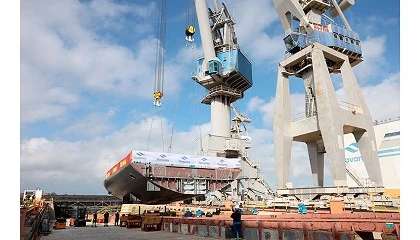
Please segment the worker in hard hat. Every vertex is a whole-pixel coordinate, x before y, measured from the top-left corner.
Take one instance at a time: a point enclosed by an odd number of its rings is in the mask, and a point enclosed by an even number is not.
[[[255,205],[252,210],[253,215],[257,215],[258,213],[258,209]]]
[[[298,214],[306,214],[307,212],[307,208],[301,201],[298,205]]]
[[[242,214],[240,210],[240,206],[238,205],[236,205],[232,210],[231,218],[233,219],[232,232],[234,240],[235,239],[242,239],[242,233],[241,216]]]
[[[203,213],[201,209],[199,207],[196,211],[196,217],[202,217]]]
[[[185,213],[184,216],[185,217],[192,217],[193,215],[189,208],[187,208]]]

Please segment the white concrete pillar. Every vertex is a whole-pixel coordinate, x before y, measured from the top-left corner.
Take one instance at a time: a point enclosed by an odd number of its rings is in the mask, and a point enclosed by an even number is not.
[[[371,131],[361,132],[363,131],[355,132],[354,136],[359,146],[359,150],[364,163],[370,180],[375,182],[377,186],[383,186],[382,173],[381,174],[380,164],[377,151],[375,140],[375,136],[372,137],[373,133],[373,126]]]
[[[211,104],[211,135],[227,137],[230,137],[231,121],[230,117],[231,119],[230,101],[227,97],[223,96],[217,96],[212,99]],[[210,149],[212,149],[212,146],[209,146]]]
[[[310,160],[310,164],[312,173],[312,177],[313,181],[315,187],[323,187],[324,185],[324,153],[319,153],[317,150],[317,145],[316,141],[312,141],[314,142],[307,142],[308,153]]]
[[[273,132],[274,134],[275,158],[277,172],[278,188],[280,189],[285,188],[285,184],[287,183],[289,177],[290,165],[292,143],[291,114],[290,103],[290,99],[289,80],[287,76],[283,75],[283,67],[279,66],[276,92],[276,96],[274,106]]]
[[[346,60],[341,67],[341,72],[343,80],[343,87],[345,91],[347,102],[354,104],[361,107],[362,111],[357,113],[358,116],[360,116],[360,125],[365,128],[366,132],[360,131],[354,133],[355,138],[358,143],[360,152],[366,168],[369,178],[377,184],[377,185],[381,186],[383,185],[382,176],[380,169],[380,165],[377,150],[376,139],[374,130],[373,125],[373,121],[366,103],[365,103],[363,94],[360,88],[350,64],[348,60]]]
[[[313,69],[315,88],[315,95],[318,114],[318,120],[319,126],[326,151],[330,164],[331,172],[335,187],[336,186],[347,186],[346,171],[344,156],[343,117],[341,114],[341,109],[338,103],[335,91],[332,83],[323,52],[321,49],[315,47],[312,53]]]

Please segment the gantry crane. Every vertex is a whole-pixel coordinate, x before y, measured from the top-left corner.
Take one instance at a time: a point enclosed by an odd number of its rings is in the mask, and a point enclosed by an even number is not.
[[[239,99],[242,99],[246,90],[252,87],[252,67],[250,62],[242,53],[239,46],[234,29],[234,22],[225,4],[223,2],[220,7],[218,0],[213,0],[214,9],[207,8],[206,0],[195,0],[195,4],[204,57],[197,59],[196,73],[191,77],[199,84],[207,89],[207,95],[202,99],[201,103],[210,105],[211,111],[211,131],[203,140],[203,147],[204,155],[231,158],[241,158],[241,173],[239,177],[233,181],[228,190],[234,198],[239,197],[243,199],[247,196],[253,198],[259,193],[266,194],[272,194],[271,190],[262,178],[259,171],[259,167],[253,162],[249,158],[246,151],[250,146],[250,137],[240,137],[240,131],[231,126],[231,110],[232,103]],[[233,121],[250,122],[250,119],[238,114],[237,110],[234,108],[236,116]],[[187,37],[187,41],[192,41],[191,37],[195,30],[187,27],[186,33]]]
[[[196,0],[195,3],[204,57],[197,60],[197,66],[196,73],[192,78],[199,84],[207,89],[207,95],[202,99],[202,103],[210,105],[211,111],[211,130],[208,141],[208,148],[204,150],[206,154],[216,156],[225,156],[235,152],[238,157],[238,151],[230,151],[230,149],[225,149],[226,139],[231,137],[231,126],[230,122],[231,118],[230,104],[239,99],[243,98],[244,92],[252,86],[252,71],[251,64],[240,50],[234,30],[234,22],[229,13],[224,3],[219,10],[218,1],[214,1],[214,10],[208,9],[205,0]]]
[[[347,187],[346,171],[343,134],[352,133],[358,145],[370,179],[378,186],[382,186],[382,178],[380,170],[372,118],[368,109],[352,68],[363,61],[359,35],[351,29],[343,13],[347,9],[354,5],[354,0],[342,0],[338,2],[334,0],[272,0],[285,32],[284,42],[287,50],[287,58],[279,63],[273,126],[278,183],[278,189],[285,189],[289,177],[292,141],[296,141],[306,143],[309,155],[314,187],[324,187],[324,154],[326,153],[330,162],[330,167],[335,187]],[[296,121],[292,121],[290,105],[289,76],[301,78],[304,84],[306,101],[305,117]],[[333,72],[341,74],[344,89],[346,96],[346,107],[338,102],[330,76]],[[345,26],[338,25],[332,18],[340,16]]]

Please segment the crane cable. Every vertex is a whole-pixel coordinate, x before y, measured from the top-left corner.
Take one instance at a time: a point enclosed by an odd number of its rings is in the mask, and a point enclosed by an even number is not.
[[[192,37],[195,32],[196,27],[197,17],[195,10],[194,0],[187,0],[187,8],[186,27],[187,25],[186,34],[186,39],[187,43],[186,46],[188,46],[188,42],[192,43],[191,44],[191,58],[194,58],[195,42],[193,38]],[[200,107],[201,103],[202,102],[198,101],[197,108],[197,124],[199,128],[199,138],[198,136],[199,143],[199,147],[200,153],[198,154],[202,155],[204,151],[203,152],[202,139],[201,131],[200,118]],[[198,94],[198,87],[196,83],[196,98],[199,99]]]
[[[164,71],[164,54],[166,27],[167,4],[167,0],[161,0],[160,15],[158,19],[158,33],[157,42],[156,57],[155,74],[154,91],[153,95],[155,99],[152,118],[147,145],[147,150],[149,150],[150,141],[153,125],[156,107],[161,107],[161,103],[160,101],[163,96]],[[164,151],[164,146],[163,123],[163,112],[160,108],[161,118],[161,127],[162,147],[163,145],[162,151]]]
[[[192,6],[193,10],[191,10],[191,5],[193,5],[193,0],[187,0],[186,11],[186,24],[187,28],[186,32],[187,32],[192,29],[190,28],[192,25],[192,28],[195,32],[195,24],[196,18],[192,16],[195,16],[194,7],[193,8]],[[172,142],[173,138],[176,119],[176,116],[179,104],[181,85],[180,80],[178,83],[178,89],[177,98],[174,111],[173,123],[172,124],[171,134],[169,143],[168,152],[171,153],[172,151]],[[185,58],[183,58],[181,70],[181,74],[185,72]],[[194,47],[194,43],[192,41],[191,48],[191,59],[193,59],[193,55],[194,55],[193,51]],[[185,45],[186,48],[189,45]]]
[[[153,124],[155,112],[156,107],[153,108],[153,113],[152,117],[151,126],[149,130],[149,134],[147,144],[146,151],[149,151],[149,146],[151,135]]]
[[[151,123],[151,127],[150,127],[148,139],[146,151],[150,150],[149,149],[150,140],[152,131],[153,125],[155,114],[156,108],[158,107],[154,106],[153,110],[153,114]],[[162,146],[162,151],[164,151],[165,146],[164,142],[163,125],[163,120],[162,122],[163,116],[163,112],[161,108],[160,110],[161,118],[160,124],[161,122],[161,130]]]
[[[166,26],[167,4],[167,0],[161,0],[161,6],[160,10],[161,12],[160,16],[158,20],[159,28],[157,40],[156,63],[155,76],[154,95],[155,101],[154,105],[160,108],[161,104],[160,100],[163,96],[164,73],[164,69],[165,63],[164,65],[165,58],[164,49],[166,41]]]
[[[194,0],[185,0],[187,1],[186,12],[186,32],[185,30],[186,37],[185,37],[187,44],[186,42],[186,46],[188,46],[188,42],[192,43],[195,41],[194,40],[193,36],[196,30],[196,24],[195,26],[196,19],[195,8],[194,4]]]
[[[199,130],[199,151],[200,149],[199,155],[203,155],[204,149],[203,151],[202,140],[201,128],[200,121],[200,110],[201,102],[198,95],[198,84],[196,84],[196,97],[199,101],[197,103],[197,123]],[[191,51],[192,59],[194,56],[194,52],[195,48],[193,46]]]
[[[174,133],[174,129],[176,120],[176,114],[178,109],[179,101],[180,97],[181,85],[180,81],[178,81],[178,90],[175,107],[174,111],[174,115],[173,120],[171,134],[169,142],[168,152],[171,153],[172,151],[172,141]],[[185,57],[184,60],[182,62],[181,73],[184,73],[185,65]]]

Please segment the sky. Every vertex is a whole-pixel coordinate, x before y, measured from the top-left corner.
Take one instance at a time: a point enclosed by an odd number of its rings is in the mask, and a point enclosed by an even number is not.
[[[169,1],[166,54],[162,128],[157,124],[150,130],[153,114],[154,57],[156,52],[156,1],[71,1],[23,0],[2,2],[1,27],[3,31],[0,58],[4,85],[1,89],[2,131],[4,189],[8,197],[2,199],[2,203],[18,207],[17,196],[26,189],[42,188],[46,192],[65,194],[106,194],[103,183],[106,170],[133,149],[143,150],[149,147],[154,152],[168,147],[168,137],[174,128],[173,152],[193,153],[192,146],[200,131],[209,130],[209,108],[198,103],[205,91],[189,78],[194,69],[195,58],[200,54],[200,39],[197,32],[195,50],[186,49],[184,40],[186,1]],[[354,69],[374,119],[382,119],[402,115],[402,158],[410,161],[401,161],[401,205],[415,204],[414,188],[419,165],[414,151],[417,140],[416,91],[420,87],[415,76],[417,50],[411,36],[418,2],[401,1],[393,0],[358,1],[345,14],[351,26],[361,36],[364,61]],[[236,22],[236,31],[242,51],[252,62],[254,85],[236,105],[242,113],[253,119],[248,129],[253,141],[250,155],[261,162],[263,175],[273,187],[276,183],[274,160],[272,122],[274,92],[277,75],[276,63],[284,58],[283,30],[270,0],[226,1],[226,3]],[[302,146],[294,146],[291,165],[298,170],[291,174],[291,179],[299,184],[309,184],[309,164]],[[9,226],[11,219],[19,221],[14,208],[7,208],[10,218],[3,219],[2,226]],[[415,221],[405,221],[403,233],[409,235],[415,228]],[[292,100],[301,101],[303,91],[296,87]],[[166,139],[164,148],[161,139],[162,131]],[[411,218],[403,210],[402,219]],[[155,115],[154,124],[161,123]],[[174,115],[175,106],[181,105]]]
[[[20,192],[40,187],[44,192],[62,194],[108,194],[103,185],[106,171],[133,150],[167,152],[170,145],[173,153],[196,154],[196,139],[210,131],[210,107],[199,103],[206,90],[191,79],[197,58],[203,54],[198,28],[194,46],[186,46],[185,37],[187,1],[168,1],[165,54],[164,95],[161,108],[155,110],[153,103],[158,22],[158,1],[89,1],[21,0],[20,5],[20,32],[18,36],[20,56],[18,70],[20,77],[18,123]],[[271,0],[231,0],[225,2],[236,23],[235,30],[241,50],[253,64],[253,87],[245,92],[244,98],[235,103],[241,113],[253,120],[247,127],[248,133],[252,138],[251,158],[260,162],[263,176],[273,188],[277,188],[272,127],[277,70],[277,64],[285,58],[284,32]],[[355,5],[344,13],[352,29],[360,34],[364,62],[353,68],[374,121],[400,117],[400,1],[381,0],[381,7],[376,7],[377,1],[357,1]],[[293,144],[290,179],[294,186],[307,186],[311,184],[309,161],[305,144]],[[300,79],[291,79],[291,95],[294,116],[303,112],[304,91]],[[326,184],[333,184],[326,161]],[[338,94],[342,89],[337,78],[332,78]]]

